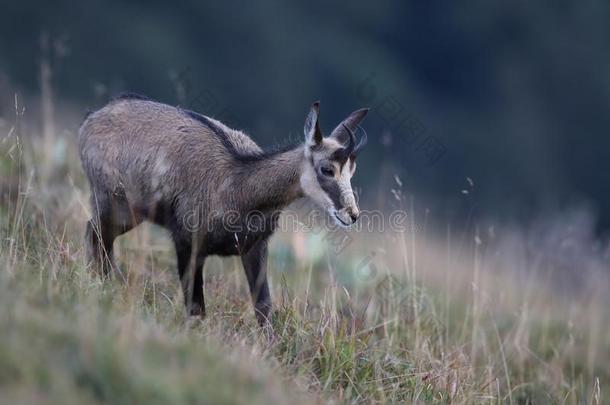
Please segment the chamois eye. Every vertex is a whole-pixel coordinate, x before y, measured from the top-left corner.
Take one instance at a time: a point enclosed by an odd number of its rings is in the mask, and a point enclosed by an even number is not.
[[[329,177],[334,177],[334,172],[332,168],[324,166],[323,168],[322,166],[320,170],[323,175]]]

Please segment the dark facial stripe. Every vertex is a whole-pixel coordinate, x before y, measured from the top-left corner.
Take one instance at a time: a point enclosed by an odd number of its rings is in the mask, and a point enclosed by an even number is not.
[[[343,169],[343,167],[348,160],[349,159],[349,155],[347,155],[343,149],[338,149],[330,156],[330,160],[332,160],[338,163],[339,163],[341,172]]]
[[[327,194],[331,200],[335,208],[338,210],[342,209],[341,196],[340,188],[336,180],[328,178],[317,173],[317,179],[320,186]]]

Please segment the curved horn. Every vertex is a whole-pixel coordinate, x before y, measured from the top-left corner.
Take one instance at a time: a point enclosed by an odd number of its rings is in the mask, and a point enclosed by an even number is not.
[[[334,129],[330,135],[330,137],[334,138],[341,143],[346,143],[348,140],[349,132],[345,130],[346,126],[354,132],[357,128],[357,127],[367,114],[369,110],[368,108],[363,108],[353,112],[346,118]]]
[[[347,145],[336,150],[333,154],[331,158],[339,161],[343,163],[348,160],[351,155],[354,151],[356,144],[355,134],[344,124],[342,124],[346,131],[349,135],[349,137]]]
[[[356,138],[354,133],[347,125],[343,124],[342,125],[348,133],[349,135],[349,140],[347,145],[344,149],[344,153],[348,156],[350,156],[354,150],[356,146]]]

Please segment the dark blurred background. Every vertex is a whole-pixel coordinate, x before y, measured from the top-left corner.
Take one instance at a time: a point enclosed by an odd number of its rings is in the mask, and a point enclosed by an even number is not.
[[[351,110],[368,105],[373,110],[363,125],[371,141],[360,159],[355,184],[361,188],[365,209],[397,204],[390,190],[397,187],[396,174],[411,203],[427,208],[440,225],[464,222],[472,212],[500,221],[528,221],[543,214],[583,206],[597,218],[597,233],[610,229],[610,113],[610,5],[607,1],[491,2],[481,0],[462,4],[436,1],[350,2],[198,2],[38,1],[4,2],[0,16],[0,116],[14,116],[14,92],[18,92],[35,112],[44,81],[51,84],[52,99],[60,105],[68,105],[81,116],[123,91],[137,92],[167,103],[188,107],[247,131],[262,145],[301,139],[303,120],[311,102],[320,99],[322,126],[328,132]],[[80,119],[71,119],[63,127],[75,134]]]

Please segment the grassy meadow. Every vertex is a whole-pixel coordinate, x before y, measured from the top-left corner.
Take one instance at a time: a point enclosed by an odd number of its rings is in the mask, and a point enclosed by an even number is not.
[[[403,232],[351,233],[351,243],[339,252],[333,250],[324,232],[275,234],[270,249],[270,275],[274,302],[273,333],[257,328],[239,259],[209,259],[205,267],[206,320],[196,322],[185,318],[172,245],[164,230],[147,224],[116,240],[116,254],[123,276],[104,282],[89,272],[84,263],[83,234],[88,212],[88,188],[78,158],[74,133],[41,135],[24,127],[28,116],[18,107],[16,116],[3,118],[0,128],[0,403],[371,403],[610,404],[610,330],[608,269],[603,266],[603,253],[586,247],[575,250],[574,268],[565,269],[551,258],[561,253],[551,245],[538,252],[519,248],[527,233],[511,228],[436,235],[421,221]],[[387,196],[410,212],[419,207],[398,184]]]

